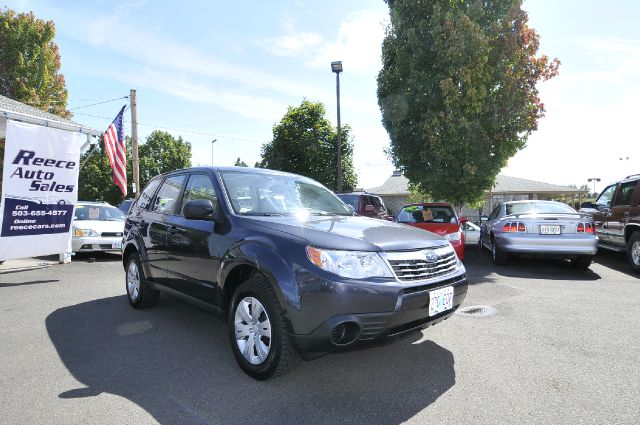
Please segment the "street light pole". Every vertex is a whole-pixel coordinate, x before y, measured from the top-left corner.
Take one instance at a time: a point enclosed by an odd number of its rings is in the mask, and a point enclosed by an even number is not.
[[[340,105],[340,83],[339,76],[343,69],[341,61],[335,61],[331,63],[332,72],[336,73],[336,86],[337,108],[337,182],[336,191],[341,193],[342,189],[342,175],[341,140],[341,128]]]
[[[593,182],[593,190],[594,196],[596,196],[596,192],[595,188],[596,182],[600,182],[602,180],[599,178],[588,178],[588,182]]]
[[[217,140],[218,139],[213,139],[211,142],[211,166],[215,165],[214,164],[214,156],[213,145]]]

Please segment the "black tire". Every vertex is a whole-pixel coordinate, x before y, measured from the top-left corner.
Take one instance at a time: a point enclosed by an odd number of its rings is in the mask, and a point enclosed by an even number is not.
[[[500,249],[497,245],[495,240],[492,236],[491,243],[492,241],[491,248],[491,254],[493,262],[496,265],[503,265],[507,263],[508,259],[508,254]]]
[[[590,266],[592,262],[593,258],[593,256],[589,255],[581,255],[576,258],[571,260],[571,263],[574,268],[581,270],[587,270]]]
[[[141,309],[151,307],[158,304],[160,292],[150,287],[144,275],[144,271],[142,267],[138,253],[131,253],[127,259],[125,273],[125,284],[128,300],[131,306],[137,309]],[[135,270],[137,270],[138,282],[138,292],[128,283],[130,283],[129,279],[135,274]]]
[[[627,253],[629,262],[634,270],[636,272],[640,273],[640,254],[638,250],[640,250],[640,231],[634,231],[631,235],[628,241],[627,246]]]
[[[236,360],[245,373],[258,380],[265,380],[282,375],[294,368],[300,359],[300,355],[290,340],[289,334],[280,304],[274,291],[267,279],[261,273],[254,273],[251,277],[238,286],[233,296],[228,309],[228,333],[233,353]],[[265,360],[258,364],[253,364],[243,356],[236,338],[236,310],[239,303],[248,298],[253,298],[259,301],[266,312],[266,317],[270,323],[269,351]]]

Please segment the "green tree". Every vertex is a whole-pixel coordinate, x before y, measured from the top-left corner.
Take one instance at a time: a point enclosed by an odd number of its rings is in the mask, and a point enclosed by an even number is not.
[[[243,161],[242,161],[240,157],[238,157],[234,165],[234,166],[247,167],[249,166]]]
[[[337,156],[336,152],[337,140],[337,131],[325,117],[325,106],[320,102],[312,102],[304,99],[299,107],[289,107],[287,112],[278,124],[273,126],[273,139],[262,146],[262,158],[261,167],[300,174],[317,180],[332,190],[337,188]],[[353,146],[351,142],[350,126],[343,126],[341,133],[342,172],[343,190],[348,191],[353,190],[357,184],[357,178],[353,165]]]
[[[382,112],[383,124],[390,135],[391,143],[388,154],[420,192],[430,195],[433,199],[446,200],[458,205],[479,200],[486,188],[492,187],[496,176],[514,154],[525,146],[528,137],[545,111],[535,84],[557,75],[559,60],[537,55],[540,36],[527,24],[528,18],[519,0],[496,0],[489,2],[474,0],[387,0],[390,10],[390,22],[382,47],[383,66],[378,76],[378,102]]]
[[[180,136],[176,139],[170,133],[162,131],[154,131],[146,138],[146,142],[139,147],[140,169],[140,183],[143,188],[149,180],[156,175],[178,169],[187,168],[191,166],[191,144],[185,140]]]
[[[181,137],[175,138],[168,133],[160,131],[155,131],[147,137],[146,143],[139,146],[140,170],[140,177],[141,191],[151,178],[159,174],[191,166],[191,143],[184,141]],[[79,182],[79,190],[78,199],[86,201],[94,201],[101,200],[117,206],[124,198],[118,187],[113,183],[113,174],[108,159],[104,150],[104,144],[102,140],[90,151],[82,155]],[[128,198],[132,196],[131,185],[133,181],[130,145],[130,138],[127,136],[127,180],[129,188]]]
[[[16,14],[15,11],[6,8],[0,12],[0,94],[43,110],[64,117],[70,117],[70,112],[66,110],[67,102],[67,93],[64,76],[59,73],[61,62],[57,45],[53,41],[55,34],[55,24],[51,21],[46,21],[36,18],[32,12]]]

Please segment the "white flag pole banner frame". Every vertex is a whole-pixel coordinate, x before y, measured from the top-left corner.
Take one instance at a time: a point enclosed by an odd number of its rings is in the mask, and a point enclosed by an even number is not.
[[[58,254],[69,251],[71,228],[77,196],[80,150],[87,136],[77,132],[7,120],[6,130],[0,222],[0,261],[44,255]]]

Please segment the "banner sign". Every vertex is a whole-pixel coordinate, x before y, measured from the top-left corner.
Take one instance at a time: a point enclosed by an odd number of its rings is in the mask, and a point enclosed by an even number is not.
[[[0,204],[0,261],[11,259],[67,252],[75,204],[77,200],[80,148],[87,137],[80,133],[7,120],[3,173],[2,196]]]

